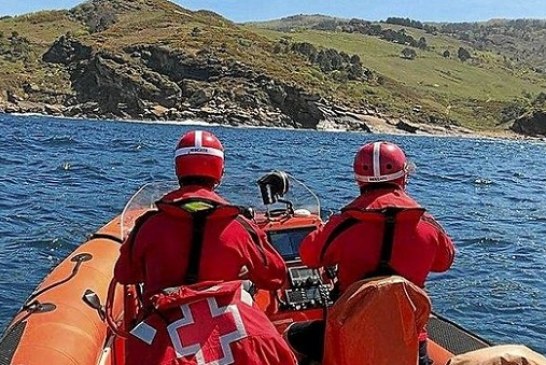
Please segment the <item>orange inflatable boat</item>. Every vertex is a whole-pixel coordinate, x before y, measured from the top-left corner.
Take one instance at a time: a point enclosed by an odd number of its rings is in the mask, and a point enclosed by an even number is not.
[[[103,227],[86,242],[80,246],[52,271],[28,298],[0,339],[0,365],[124,365],[124,339],[110,328],[129,329],[124,327],[135,315],[137,301],[134,288],[111,285],[113,267],[118,255],[121,242],[131,229],[136,218],[144,212],[154,208],[154,202],[174,186],[169,183],[148,184],[129,201],[122,214]],[[259,292],[254,298],[281,333],[290,323],[312,319],[323,318],[327,307],[332,304],[328,294],[333,287],[333,282],[325,272],[304,267],[298,257],[298,247],[304,236],[321,224],[319,200],[305,185],[286,175],[288,185],[282,188],[284,197],[270,206],[266,200],[272,195],[271,187],[262,186],[262,200],[253,205],[255,221],[268,233],[269,239],[286,261],[289,268],[287,287],[275,293]],[[436,365],[446,364],[451,356],[490,346],[487,342],[445,319],[432,314],[428,323],[430,355]],[[260,199],[258,192],[249,200]],[[279,174],[272,174],[274,180]],[[111,300],[105,303],[108,296]]]

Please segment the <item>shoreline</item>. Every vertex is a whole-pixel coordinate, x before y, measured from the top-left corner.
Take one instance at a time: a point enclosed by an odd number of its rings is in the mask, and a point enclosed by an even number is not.
[[[112,118],[105,116],[73,116],[34,112],[8,112],[0,111],[0,116],[5,115],[19,117],[46,117],[58,119],[65,119],[95,121],[150,124],[162,125],[203,126],[233,128],[264,129],[299,131],[312,131],[334,133],[358,133],[370,135],[389,135],[398,136],[421,137],[460,138],[518,141],[546,142],[546,138],[522,135],[509,130],[491,130],[477,131],[458,127],[448,128],[427,124],[410,123],[414,126],[418,126],[421,130],[409,132],[396,126],[390,118],[369,117],[363,118],[370,131],[359,130],[352,130],[342,123],[337,123],[333,121],[323,121],[315,128],[299,128],[283,126],[277,126],[257,125],[241,123],[226,123],[210,122],[200,118],[194,119],[190,118],[182,120],[164,120],[121,118]]]

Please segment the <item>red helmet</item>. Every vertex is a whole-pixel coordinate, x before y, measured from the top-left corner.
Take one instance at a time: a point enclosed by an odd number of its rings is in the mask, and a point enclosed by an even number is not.
[[[360,148],[355,157],[353,166],[357,183],[361,186],[372,183],[391,182],[405,188],[407,175],[409,171],[407,159],[402,149],[395,144],[381,141],[366,144]]]
[[[177,178],[192,177],[204,177],[213,179],[217,183],[221,182],[224,170],[224,149],[219,139],[211,133],[206,131],[190,131],[182,136],[178,143],[175,153],[175,167]]]

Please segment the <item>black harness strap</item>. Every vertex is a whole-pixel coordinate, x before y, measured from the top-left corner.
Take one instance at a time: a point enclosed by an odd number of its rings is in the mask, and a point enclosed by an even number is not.
[[[329,247],[334,240],[343,232],[359,222],[359,220],[355,218],[347,218],[347,219],[338,225],[331,233],[327,238],[323,247],[320,254],[320,261],[322,261]]]
[[[367,274],[366,278],[375,276],[392,275],[396,273],[389,264],[391,259],[394,239],[396,215],[407,208],[392,208],[394,207],[381,210],[380,212],[385,218],[382,244],[380,258],[377,269],[371,273]],[[328,249],[334,240],[342,233],[351,227],[360,222],[358,218],[348,218],[336,227],[327,238],[320,254],[320,260],[322,261]]]
[[[384,227],[383,238],[381,249],[380,259],[378,267],[375,271],[365,276],[368,277],[381,276],[388,275],[393,275],[397,273],[393,270],[389,263],[391,259],[393,247],[395,228],[395,223],[396,215],[403,209],[397,208],[387,208],[382,211],[382,213],[385,217]]]
[[[241,216],[237,216],[235,221],[239,222],[248,233],[251,237],[252,241],[254,242],[258,249],[262,257],[262,261],[266,267],[268,265],[267,256],[266,256],[264,247],[263,247],[260,239],[258,234],[245,218]]]
[[[207,217],[214,209],[192,213],[193,226],[191,247],[188,259],[188,265],[184,279],[184,284],[188,285],[197,283],[199,276],[199,269],[200,265],[204,234]]]

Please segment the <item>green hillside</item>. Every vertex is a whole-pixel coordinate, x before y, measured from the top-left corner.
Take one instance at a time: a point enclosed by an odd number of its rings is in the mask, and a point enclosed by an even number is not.
[[[288,39],[299,42],[309,42],[319,47],[335,48],[344,52],[358,54],[365,65],[384,77],[387,81],[383,84],[366,90],[378,101],[386,102],[392,110],[409,113],[413,105],[421,105],[423,109],[445,114],[449,114],[449,118],[473,128],[491,128],[498,124],[500,110],[509,102],[522,97],[527,93],[535,95],[546,89],[546,76],[525,67],[516,67],[505,62],[503,56],[491,52],[473,50],[468,44],[443,34],[431,35],[420,29],[413,29],[395,25],[382,24],[383,28],[403,29],[415,38],[426,37],[428,48],[425,50],[416,50],[418,56],[410,61],[399,56],[406,46],[386,41],[376,37],[353,33],[296,28],[269,22],[264,24],[265,28],[258,24],[250,25],[251,29],[273,40]],[[462,63],[457,57],[457,52],[460,47],[466,47],[475,59]],[[285,32],[268,29],[272,24],[277,27],[293,30]],[[450,52],[450,58],[442,56],[446,50]]]
[[[231,113],[242,109],[244,119],[276,115],[289,125],[314,127],[324,115],[321,110],[326,105],[358,110],[374,110],[382,115],[441,125],[458,125],[480,130],[497,128],[509,107],[513,109],[514,101],[533,98],[546,88],[546,75],[529,65],[513,61],[498,50],[477,50],[472,44],[447,33],[381,23],[339,19],[319,15],[291,17],[264,23],[238,25],[212,12],[186,10],[166,0],[91,0],[71,10],[42,12],[16,17],[5,17],[0,20],[0,100],[47,103],[74,109],[85,104],[96,113],[124,117],[148,118],[152,108],[176,110],[177,114],[198,108],[222,107]],[[461,47],[472,57],[462,62],[458,56]],[[410,57],[401,57],[406,48],[415,54]],[[91,108],[89,102],[99,104]]]

